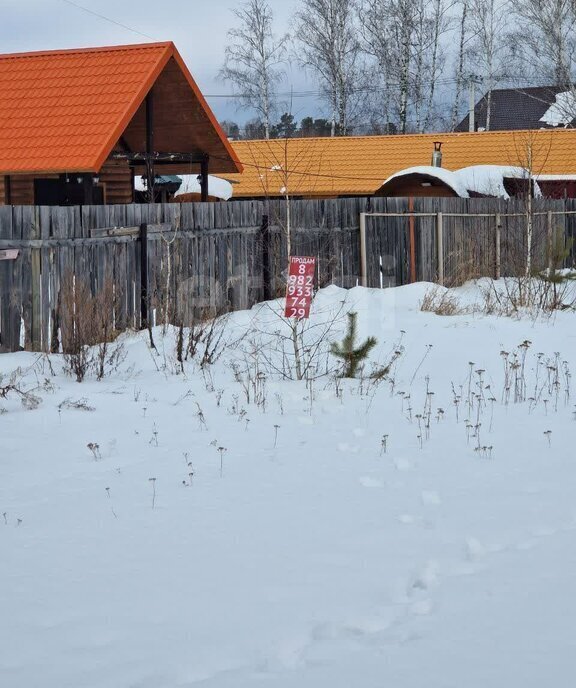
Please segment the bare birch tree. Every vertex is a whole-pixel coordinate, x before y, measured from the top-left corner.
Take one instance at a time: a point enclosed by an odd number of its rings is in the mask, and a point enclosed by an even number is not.
[[[300,64],[313,72],[325,94],[331,110],[331,136],[347,134],[354,103],[354,92],[358,90],[361,76],[360,53],[354,9],[354,0],[302,0],[300,9],[295,16],[295,37],[298,48],[297,57]]]
[[[504,70],[504,61],[507,47],[505,30],[506,24],[506,14],[509,8],[506,1],[498,0],[470,0],[470,25],[472,36],[469,52],[471,65],[482,79],[486,96],[486,114],[485,129],[490,131],[491,121],[492,99],[492,92]]]
[[[452,7],[454,3],[443,0],[430,0],[426,5],[423,13],[421,49],[424,57],[424,68],[422,75],[424,82],[423,92],[426,96],[426,101],[424,105],[424,117],[419,127],[419,131],[427,131],[432,123],[435,116],[435,100],[439,78],[443,70],[445,62],[445,51],[442,42],[443,37],[451,26],[451,22],[448,12]]]
[[[405,133],[410,129],[421,131],[429,127],[434,117],[438,78],[443,68],[445,51],[442,40],[449,26],[448,8],[452,6],[444,0],[362,0],[359,5],[359,21],[363,49],[374,61],[373,69],[380,85],[382,109],[395,120],[401,133]]]
[[[556,124],[567,126],[576,118],[576,88],[574,84],[576,76],[576,0],[511,0],[511,5],[518,24],[515,57],[521,71],[563,88],[567,95],[557,100],[556,107]]]
[[[411,73],[413,66],[413,37],[416,21],[415,3],[410,0],[363,0],[359,7],[359,13],[363,50],[375,60],[375,70],[381,88],[383,107],[398,124],[399,131],[404,134],[407,129],[410,93]]]
[[[519,25],[517,34],[520,38],[518,49],[519,56],[526,67],[536,67],[541,76],[551,79],[558,85],[571,85],[574,78],[576,65],[576,2],[572,0],[511,0],[511,6]]]
[[[464,82],[464,73],[466,62],[466,46],[469,23],[468,16],[470,0],[462,0],[459,2],[460,10],[460,15],[458,21],[458,51],[455,69],[455,78],[454,97],[451,114],[450,129],[454,130],[459,121],[461,104]]]
[[[248,0],[240,8],[232,10],[239,23],[237,27],[228,31],[229,44],[225,50],[225,62],[219,74],[221,79],[230,83],[236,90],[241,107],[255,110],[264,123],[265,137],[270,138],[271,118],[275,100],[275,87],[283,75],[282,66],[286,59],[287,35],[277,38],[273,32],[273,16],[272,11],[266,0]]]

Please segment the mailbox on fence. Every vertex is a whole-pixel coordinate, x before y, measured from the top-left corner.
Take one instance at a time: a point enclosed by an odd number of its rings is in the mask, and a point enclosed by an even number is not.
[[[19,253],[19,249],[2,249],[0,252],[0,261],[13,260],[17,259]]]

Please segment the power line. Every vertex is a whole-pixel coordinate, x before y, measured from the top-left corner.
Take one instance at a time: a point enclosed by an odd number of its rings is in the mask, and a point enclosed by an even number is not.
[[[277,93],[274,96],[278,98],[289,97],[299,98],[314,97],[322,97],[327,95],[326,91],[318,90],[304,90],[300,91],[289,91]],[[375,93],[388,93],[401,87],[399,83],[389,83],[385,86],[379,87],[362,87],[349,90],[349,94]],[[534,77],[522,75],[496,75],[492,77],[496,83],[507,82],[512,82],[529,84],[533,84],[535,80]],[[208,93],[203,96],[207,98],[247,99],[253,97],[252,94],[244,93]],[[421,82],[423,86],[437,85],[450,85],[459,82],[467,82],[467,76],[460,79],[453,77],[441,79]]]
[[[110,23],[136,34],[151,40],[156,40],[151,36],[117,21],[110,18],[87,8],[71,0],[60,0],[67,4],[85,12]]]
[[[319,97],[327,95],[326,91],[318,90],[304,90],[302,91],[291,91],[276,93],[275,97],[295,97],[299,98],[306,97]],[[399,83],[390,83],[382,87],[363,87],[350,89],[349,93],[353,94],[387,92],[400,87]],[[215,93],[211,94],[204,94],[204,98],[222,98],[239,99],[252,97],[252,94],[238,93]],[[434,85],[447,85],[458,81],[454,78],[447,78],[434,81]],[[433,82],[423,82],[423,85],[429,85]]]

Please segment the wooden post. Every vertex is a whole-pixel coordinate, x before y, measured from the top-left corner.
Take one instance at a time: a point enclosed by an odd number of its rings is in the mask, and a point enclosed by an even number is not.
[[[140,270],[141,274],[140,295],[141,328],[145,330],[148,326],[149,310],[149,289],[148,266],[148,228],[146,222],[140,225],[139,237],[140,249]]]
[[[499,213],[495,215],[496,226],[495,230],[495,270],[494,275],[496,280],[500,279],[501,275],[501,230],[502,226],[501,221],[501,216]]]
[[[83,196],[83,201],[82,205],[93,205],[93,194],[94,184],[93,179],[91,174],[82,174]]]
[[[201,192],[201,202],[208,202],[208,187],[209,165],[209,158],[207,154],[202,158],[201,165],[201,178],[200,182]]]
[[[272,292],[270,264],[270,242],[269,219],[269,215],[263,214],[260,229],[261,253],[262,270],[263,290],[263,300],[269,300],[272,298]]]
[[[413,214],[414,210],[414,198],[409,196],[409,227],[410,261],[410,282],[413,283],[417,281],[416,270],[415,231],[415,219]]]
[[[31,251],[31,286],[32,290],[31,299],[31,341],[32,351],[37,352],[42,351],[42,341],[41,334],[42,330],[41,307],[41,249],[34,247]],[[35,233],[32,238],[39,238]]]
[[[552,271],[554,267],[553,254],[554,249],[553,244],[554,244],[553,229],[553,218],[552,211],[549,210],[547,213],[547,239],[548,261],[548,276],[550,279]]]
[[[147,95],[145,100],[146,136],[146,171],[148,199],[149,203],[154,203],[154,187],[155,175],[153,155],[154,155],[154,120],[153,97],[153,88]]]
[[[475,132],[475,90],[476,78],[472,73],[469,77],[469,132]]]
[[[131,203],[135,203],[135,170],[133,166],[130,166],[131,182]],[[104,198],[104,204],[106,204],[106,198]]]
[[[437,252],[438,274],[438,281],[440,285],[444,286],[444,255],[443,232],[443,216],[442,212],[438,212],[436,225],[437,233]]]
[[[366,213],[360,213],[359,225],[360,239],[360,282],[361,286],[366,287],[368,286],[367,271],[366,238]]]
[[[12,203],[11,183],[11,179],[10,175],[4,175],[4,205],[11,205]]]

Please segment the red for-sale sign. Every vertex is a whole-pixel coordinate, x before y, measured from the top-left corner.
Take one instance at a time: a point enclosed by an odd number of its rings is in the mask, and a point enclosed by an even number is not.
[[[285,317],[301,319],[308,318],[313,295],[313,286],[315,267],[315,257],[297,256],[290,256],[289,271],[286,298]]]

